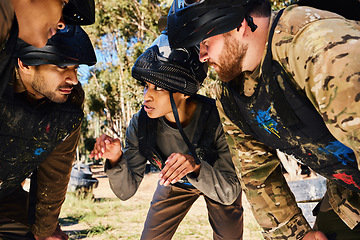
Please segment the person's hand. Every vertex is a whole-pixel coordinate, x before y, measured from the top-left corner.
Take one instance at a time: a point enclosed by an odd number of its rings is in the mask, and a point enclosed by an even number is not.
[[[193,173],[196,176],[198,176],[200,169],[200,165],[196,165],[195,161],[193,157],[193,156],[187,154],[173,153],[168,157],[168,158],[165,163],[165,167],[162,170],[159,175],[160,180],[160,184],[166,186],[170,184],[170,183],[174,184],[182,178],[189,173]]]
[[[328,239],[323,232],[319,231],[311,231],[307,233],[302,239],[303,240],[328,240]]]
[[[60,225],[58,225],[56,229],[52,235],[48,237],[41,237],[34,235],[34,238],[37,240],[67,240],[69,239],[68,235],[61,230]]]
[[[113,167],[117,164],[120,159],[121,155],[122,157],[122,152],[120,140],[117,137],[116,139],[112,138],[107,135],[104,134],[97,138],[94,148],[91,152],[89,156],[89,158],[91,158],[95,157],[95,159],[103,158],[107,158],[110,162],[111,166]]]

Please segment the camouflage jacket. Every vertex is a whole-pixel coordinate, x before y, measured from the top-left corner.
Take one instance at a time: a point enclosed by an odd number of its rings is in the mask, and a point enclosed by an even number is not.
[[[360,22],[349,21],[336,14],[307,7],[300,7],[293,5],[284,11],[275,29],[272,44],[272,50],[273,58],[280,63],[293,80],[306,94],[323,118],[328,128],[334,137],[352,149],[357,156],[358,166],[360,166],[360,142],[357,138],[360,131],[360,106],[359,102],[360,38]],[[230,148],[232,152],[234,163],[243,184],[243,188],[252,207],[255,217],[264,231],[264,239],[301,239],[311,228],[302,214],[281,172],[278,158],[274,150],[241,131],[225,114],[219,101],[218,102],[219,111]],[[331,182],[327,183],[327,190],[330,205],[334,210],[350,228],[354,228],[360,221],[360,195],[343,188]],[[260,65],[253,73],[245,73],[245,82],[251,82],[256,83],[261,71]]]

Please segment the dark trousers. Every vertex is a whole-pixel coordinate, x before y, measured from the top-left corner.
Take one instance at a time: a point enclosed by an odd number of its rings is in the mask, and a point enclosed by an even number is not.
[[[29,226],[26,225],[27,221],[28,193],[20,187],[10,195],[0,200],[0,240],[6,240],[11,239],[13,240],[18,239],[25,240],[34,239],[34,238],[30,231]]]
[[[192,205],[202,194],[199,190],[191,188],[186,189],[175,186],[167,186],[167,188],[159,184],[154,194],[141,237],[142,240],[170,240],[174,234],[178,226],[190,209]],[[203,195],[207,206],[209,219],[210,224],[213,230],[213,238],[216,240],[241,240],[243,233],[243,211],[241,199],[241,193],[233,204],[228,206],[216,202]],[[194,225],[198,221],[194,218]]]
[[[33,235],[30,231],[29,227],[21,223],[0,216],[0,240],[35,240],[35,239]]]
[[[330,211],[322,212],[320,210],[317,216],[315,224],[314,229],[321,231],[327,236],[328,240],[359,240],[360,238],[360,224],[358,224],[355,228],[351,230],[341,219],[333,210],[328,210]]]

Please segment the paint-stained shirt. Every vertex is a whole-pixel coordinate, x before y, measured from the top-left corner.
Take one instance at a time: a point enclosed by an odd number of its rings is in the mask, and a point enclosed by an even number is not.
[[[280,63],[296,85],[304,91],[324,120],[328,129],[335,138],[353,150],[357,158],[358,166],[360,166],[360,142],[358,138],[360,134],[360,83],[360,22],[347,20],[336,14],[307,7],[301,7],[294,5],[285,9],[276,27],[272,42],[272,50],[273,58]],[[243,133],[226,115],[219,101],[217,103],[236,169],[243,185],[243,188],[252,207],[254,215],[264,231],[263,236],[267,239],[301,239],[311,228],[302,214],[285,180],[280,168],[280,162],[274,150],[250,136]],[[360,195],[344,188],[332,182],[328,182],[327,189],[330,206],[350,228],[354,228],[360,221]],[[260,66],[252,73],[245,73],[244,78],[249,82],[256,85],[262,70]],[[251,88],[244,91],[252,92]]]

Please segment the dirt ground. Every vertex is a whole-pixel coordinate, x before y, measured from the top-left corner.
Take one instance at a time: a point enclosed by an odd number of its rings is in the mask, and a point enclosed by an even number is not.
[[[91,167],[93,173],[93,177],[98,179],[99,182],[98,187],[93,190],[94,197],[97,199],[110,198],[116,198],[115,194],[114,194],[110,188],[108,179],[103,171],[103,166],[99,165],[96,165]],[[147,173],[145,177],[140,186],[136,194],[130,199],[131,201],[146,200],[150,202],[156,187],[158,178],[157,177],[158,173]],[[255,221],[245,196],[243,196],[244,214],[244,240],[254,239],[258,240],[263,239],[258,235],[260,235],[258,231],[259,227]],[[187,215],[207,215],[207,211],[204,199],[200,199],[194,203],[194,204]],[[68,226],[63,226],[62,229],[66,232],[70,233],[73,232],[80,231],[87,228],[87,226],[80,224],[76,224]],[[256,234],[256,238],[252,237]]]
[[[253,215],[249,204],[246,199],[245,195],[243,195],[244,219],[244,233],[243,240],[259,240],[263,239],[260,233],[260,228],[255,219]],[[110,188],[108,179],[104,173],[102,165],[92,165],[91,169],[93,173],[93,177],[98,179],[99,182],[98,187],[93,190],[94,198],[97,199],[108,199],[117,198]],[[141,202],[145,201],[150,203],[157,184],[158,178],[157,179],[158,173],[150,173],[146,174],[136,194],[128,201]],[[196,201],[188,213],[192,218],[196,218],[198,216],[207,216],[207,211],[204,199],[200,199]],[[73,224],[68,226],[62,226],[62,229],[71,236],[73,234],[80,231],[84,230],[88,228],[88,226],[81,223],[77,224]],[[317,178],[316,174],[312,173],[309,176],[303,175],[300,176],[301,179],[306,179]],[[93,240],[97,240],[100,238],[90,238],[86,237],[81,239]],[[29,181],[27,180],[24,186],[26,190],[29,186]],[[286,174],[284,174],[288,181],[290,180],[289,176]],[[183,240],[193,240],[187,237]],[[207,228],[211,231],[210,224]]]

